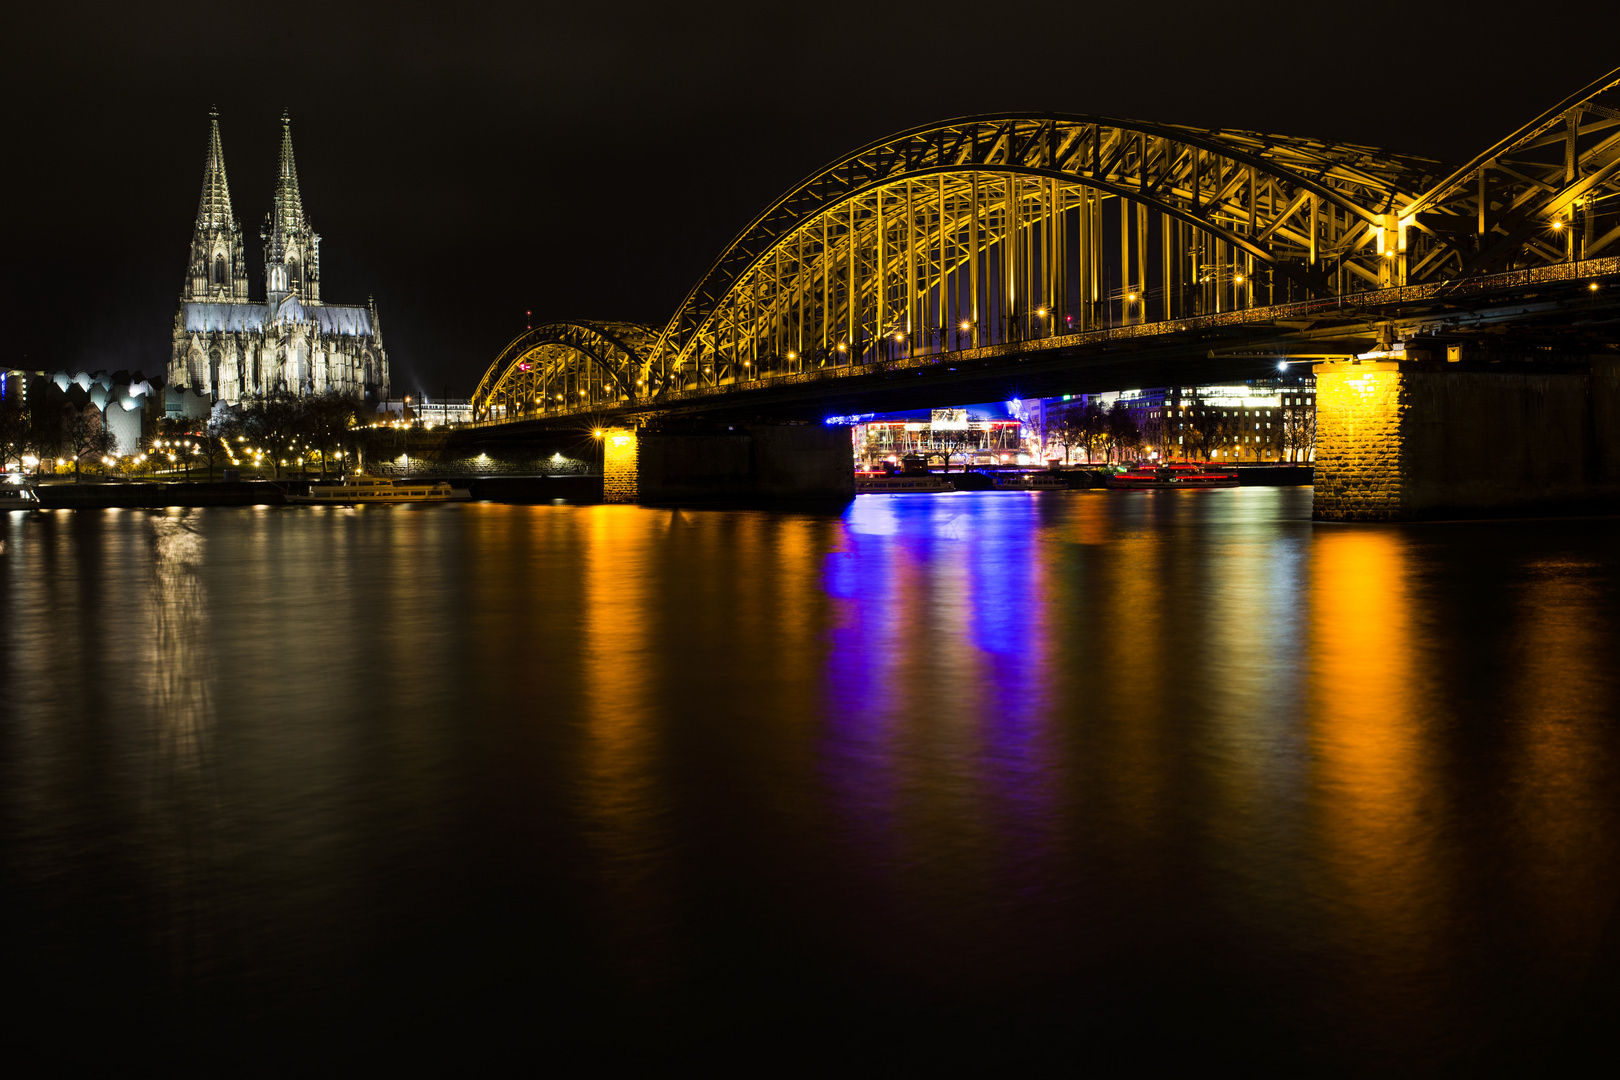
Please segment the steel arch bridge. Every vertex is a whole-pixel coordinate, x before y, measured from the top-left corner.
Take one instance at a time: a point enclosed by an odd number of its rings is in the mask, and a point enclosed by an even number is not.
[[[1206,322],[1276,321],[1302,302],[1349,302],[1419,286],[1459,288],[1484,275],[1577,263],[1620,250],[1620,74],[1619,69],[1577,92],[1447,176],[1435,161],[1367,147],[1290,137],[1063,114],[1006,114],[971,117],[915,128],[860,148],[805,178],[759,215],[718,257],[662,329],[610,322],[560,322],[527,331],[496,357],[473,397],[477,418],[512,421],[616,412],[648,412],[711,395],[986,350],[1044,348],[1065,339]]]

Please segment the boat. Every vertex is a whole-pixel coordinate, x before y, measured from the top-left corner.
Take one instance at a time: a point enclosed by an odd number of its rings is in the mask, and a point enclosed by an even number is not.
[[[394,504],[412,502],[446,502],[467,501],[471,498],[469,489],[453,488],[448,482],[393,480],[363,476],[354,476],[335,483],[313,483],[307,495],[286,495],[288,503],[311,504]]]
[[[877,476],[857,476],[855,480],[856,494],[879,493],[935,493],[956,491],[956,486],[951,481],[931,474],[914,475],[897,474]]]
[[[1240,486],[1237,473],[1215,470],[1189,461],[1163,464],[1143,464],[1106,478],[1105,486],[1111,489],[1132,490],[1226,488]]]
[[[1039,491],[1065,491],[1069,490],[1067,479],[1060,474],[1051,472],[1031,472],[1029,473],[1006,473],[995,475],[993,482],[996,490]]]
[[[0,483],[0,510],[31,510],[39,508],[40,504],[34,490],[30,487],[15,483]]]

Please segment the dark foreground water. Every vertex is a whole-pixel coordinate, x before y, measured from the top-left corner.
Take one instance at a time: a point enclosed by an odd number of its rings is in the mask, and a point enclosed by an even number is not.
[[[510,1055],[539,1068],[564,1052],[743,1059],[763,1073],[824,1057],[854,1068],[879,1060],[1209,1065],[1232,1060],[1349,1073],[1550,1072],[1612,1022],[1620,864],[1620,522],[1612,520],[1373,527],[1312,526],[1307,488],[1208,492],[862,497],[842,515],[505,505],[0,514],[0,829],[7,1044],[54,1057],[281,1067],[364,1055],[408,1062]]]

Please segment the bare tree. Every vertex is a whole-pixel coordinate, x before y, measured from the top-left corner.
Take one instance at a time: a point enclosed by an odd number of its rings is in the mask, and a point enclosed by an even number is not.
[[[1295,405],[1284,408],[1283,412],[1282,439],[1288,453],[1288,461],[1310,461],[1310,453],[1314,450],[1316,434],[1316,412],[1313,406]]]
[[[293,440],[297,438],[303,417],[300,400],[286,391],[276,390],[249,401],[243,411],[243,419],[246,432],[259,443],[270,458],[274,478],[279,479],[282,454],[289,452]]]
[[[0,470],[7,463],[14,460],[20,465],[25,454],[29,448],[30,434],[30,414],[16,393],[10,393],[4,400],[0,400]]]
[[[1084,409],[1074,405],[1065,405],[1052,413],[1047,420],[1047,437],[1056,444],[1063,446],[1065,464],[1069,463],[1072,451],[1075,447],[1083,444],[1085,438]]]
[[[1140,424],[1143,445],[1145,449],[1157,449],[1161,459],[1168,456],[1167,445],[1168,423],[1165,416],[1168,403],[1164,401],[1159,407],[1148,409]]]
[[[1089,400],[1082,411],[1080,420],[1081,436],[1085,448],[1087,463],[1091,463],[1093,451],[1107,451],[1109,435],[1107,413],[1097,401]]]
[[[1127,452],[1133,450],[1141,445],[1141,435],[1138,426],[1127,405],[1121,400],[1116,400],[1107,415],[1107,443],[1110,453],[1110,461],[1116,455],[1122,460]]]
[[[63,444],[74,459],[75,480],[79,480],[83,463],[87,457],[99,459],[109,454],[116,446],[116,436],[106,424],[101,410],[92,405],[79,407],[70,403],[63,406],[62,419]]]
[[[360,420],[360,403],[352,397],[334,392],[311,398],[300,399],[304,414],[300,429],[312,447],[320,456],[322,477],[327,475],[330,455],[335,451],[347,450],[352,439],[350,433]]]
[[[1179,430],[1189,457],[1195,454],[1201,455],[1204,460],[1211,460],[1216,452],[1231,436],[1235,428],[1227,410],[1214,403],[1194,397]]]

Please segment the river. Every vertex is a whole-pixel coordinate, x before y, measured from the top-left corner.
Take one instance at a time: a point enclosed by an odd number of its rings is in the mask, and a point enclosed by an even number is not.
[[[523,1054],[536,1063],[561,1046],[660,1058],[769,1045],[774,1066],[833,1052],[1004,1064],[1038,1053],[1065,1065],[1241,1062],[1351,1074],[1509,1071],[1546,1064],[1587,1037],[1618,967],[1614,920],[1620,877],[1620,520],[1349,526],[1313,525],[1308,487],[1220,491],[862,496],[841,514],[547,505],[20,512],[0,514],[0,849],[12,1044],[52,1060],[162,1058],[237,1069],[338,1056]]]

